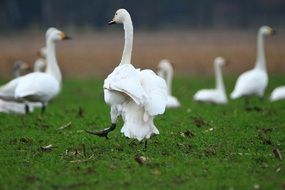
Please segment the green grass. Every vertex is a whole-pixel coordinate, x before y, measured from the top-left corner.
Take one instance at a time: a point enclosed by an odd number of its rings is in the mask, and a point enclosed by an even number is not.
[[[219,189],[223,190],[270,189],[285,189],[285,166],[283,160],[278,160],[273,153],[273,149],[279,148],[284,157],[285,137],[285,101],[270,103],[268,99],[269,94],[274,87],[285,84],[285,79],[281,76],[272,76],[264,103],[254,98],[252,104],[262,109],[255,111],[245,111],[243,100],[230,101],[228,105],[222,106],[195,103],[191,99],[196,90],[214,85],[211,77],[180,77],[174,81],[174,93],[181,101],[182,107],[178,109],[170,109],[163,115],[156,118],[156,124],[160,131],[160,135],[149,139],[147,152],[143,152],[143,144],[137,141],[124,138],[120,131],[123,121],[119,122],[117,130],[110,134],[109,140],[86,134],[82,129],[100,129],[108,126],[110,122],[109,113],[109,107],[104,103],[102,87],[103,80],[99,79],[89,80],[65,80],[62,92],[48,107],[44,116],[40,116],[39,111],[23,116],[0,114],[0,189],[129,189]],[[235,78],[227,77],[228,94],[232,89]],[[147,161],[141,165],[135,160],[135,156],[145,156]],[[40,148],[50,144],[56,147],[46,152]],[[70,128],[58,129],[69,122],[73,122]],[[78,116],[78,111],[81,106],[83,113],[83,117]],[[189,135],[189,131],[195,135]]]

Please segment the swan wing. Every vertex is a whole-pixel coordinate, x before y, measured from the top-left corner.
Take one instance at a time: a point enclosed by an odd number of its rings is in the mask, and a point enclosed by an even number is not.
[[[152,116],[164,113],[167,102],[167,86],[165,80],[155,74],[153,71],[149,70],[144,70],[140,72],[141,80],[141,85],[146,93],[148,98],[144,106],[144,107],[148,114]]]
[[[15,97],[21,99],[25,99],[28,97],[30,98],[26,100],[28,100],[33,102],[37,101],[42,102],[46,102],[48,101],[59,93],[60,89],[60,85],[57,80],[53,77],[45,73],[35,72],[30,74],[29,74],[22,77],[18,84],[16,89],[15,90]]]
[[[143,104],[145,100],[147,95],[146,94],[140,83],[140,72],[139,70],[134,68],[131,64],[126,64],[124,65],[120,65],[117,67],[115,69],[105,80],[104,83],[104,89],[107,89],[111,91],[118,91],[124,93],[136,102],[136,104],[141,105]]]
[[[6,84],[0,87],[0,98],[4,99],[5,100],[15,100],[14,94],[15,96],[15,90],[18,84],[22,77],[18,77],[18,78],[12,80]]]

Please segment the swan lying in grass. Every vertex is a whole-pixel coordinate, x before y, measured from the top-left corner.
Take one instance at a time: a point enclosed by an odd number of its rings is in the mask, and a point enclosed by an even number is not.
[[[167,99],[167,87],[165,81],[150,70],[145,70],[135,69],[131,63],[131,59],[133,39],[133,27],[131,18],[128,12],[124,9],[119,9],[115,14],[114,19],[108,24],[123,24],[125,32],[125,43],[122,58],[120,63],[109,76],[105,79],[103,89],[104,87],[104,96],[105,102],[111,106],[111,126],[101,131],[95,132],[86,131],[92,134],[107,138],[108,133],[115,129],[118,116],[122,116],[124,123],[121,131],[127,138],[134,138],[140,141],[144,139],[150,138],[152,134],[160,134],[153,122],[155,116],[159,114],[163,114],[165,110]]]
[[[214,66],[216,82],[216,88],[214,89],[202,89],[195,93],[194,98],[195,101],[206,102],[218,104],[225,104],[228,102],[225,90],[222,74],[221,67],[226,63],[224,58],[220,57],[217,57],[214,61]]]
[[[173,68],[169,60],[164,59],[160,61],[157,67],[158,69],[157,74],[165,80],[167,85],[168,92],[167,103],[166,107],[171,108],[179,107],[180,105],[180,104],[176,97],[172,96],[172,86],[173,72]]]
[[[26,112],[29,112],[29,102],[40,102],[42,105],[42,113],[44,113],[45,107],[50,100],[56,96],[59,92],[61,88],[61,78],[62,80],[61,73],[59,67],[57,63],[55,51],[55,41],[69,39],[64,33],[54,28],[50,28],[46,34],[47,59],[47,67],[45,73],[39,72],[35,72],[19,77],[0,87],[0,98],[4,100],[12,101],[25,102],[25,108]]]
[[[268,76],[266,67],[266,63],[264,45],[264,36],[268,35],[272,35],[274,34],[274,30],[270,27],[266,26],[262,26],[259,30],[258,32],[257,41],[257,58],[256,63],[254,69],[247,71],[240,75],[238,79],[237,80],[235,87],[232,93],[231,92],[231,97],[232,99],[236,99],[240,97],[245,97],[246,99],[251,96],[257,96],[261,98],[263,98],[264,94],[264,92],[268,84]]]
[[[272,102],[280,100],[285,99],[285,86],[281,86],[276,88],[272,91],[272,92],[270,96],[270,101]]]

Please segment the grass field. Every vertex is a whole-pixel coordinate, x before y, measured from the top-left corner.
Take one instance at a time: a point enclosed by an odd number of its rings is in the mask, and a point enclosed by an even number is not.
[[[251,103],[260,109],[245,110],[243,100],[231,101],[225,106],[219,106],[196,103],[190,100],[195,91],[203,87],[210,87],[214,85],[211,77],[178,77],[174,82],[174,93],[181,101],[182,107],[178,109],[168,109],[164,115],[157,117],[156,122],[161,134],[149,140],[147,152],[143,152],[143,144],[135,140],[126,139],[120,134],[121,120],[117,130],[110,134],[109,140],[85,134],[84,129],[100,129],[109,126],[109,107],[104,103],[102,87],[103,79],[79,79],[65,80],[62,92],[57,99],[50,103],[44,116],[40,116],[39,111],[25,116],[0,114],[0,165],[0,189],[126,189],[202,189],[241,190],[252,189],[269,190],[285,189],[285,163],[274,150],[280,150],[284,157],[285,137],[285,101],[270,103],[268,99],[269,94],[274,87],[285,84],[285,78],[281,76],[272,76],[264,102],[260,102],[256,97]],[[232,89],[235,78],[226,76],[226,83],[228,94]],[[53,144],[53,148],[46,150],[41,147]],[[140,162],[141,155],[146,158],[146,162]]]

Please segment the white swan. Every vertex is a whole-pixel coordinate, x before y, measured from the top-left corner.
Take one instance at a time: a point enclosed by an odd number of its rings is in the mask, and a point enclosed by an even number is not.
[[[274,30],[270,27],[266,26],[262,26],[259,30],[258,32],[257,41],[257,58],[256,63],[254,69],[247,71],[240,75],[238,79],[237,80],[235,87],[232,93],[231,94],[231,98],[234,99],[241,97],[248,97],[256,95],[257,96],[261,98],[263,98],[265,89],[266,89],[268,82],[268,76],[266,67],[266,63],[264,45],[264,36],[274,34]]]
[[[276,88],[272,91],[272,92],[270,96],[270,101],[272,102],[280,100],[285,99],[285,86],[281,86]]]
[[[28,103],[31,102],[40,102],[42,105],[42,113],[44,112],[46,104],[53,98],[58,94],[61,88],[61,78],[62,80],[61,73],[59,67],[57,63],[55,51],[55,41],[60,40],[70,39],[64,33],[54,28],[47,30],[46,36],[47,58],[47,67],[44,73],[39,72],[35,72],[19,77],[0,87],[0,98],[4,100],[17,101],[26,103],[26,112],[29,112],[29,108]]]
[[[128,12],[124,9],[119,9],[116,13],[113,19],[109,24],[114,24],[118,23],[123,24],[125,32],[125,43],[122,58],[120,63],[109,76],[105,79],[103,89],[104,87],[104,96],[105,102],[111,106],[111,127],[98,132],[94,132],[86,131],[92,134],[108,138],[107,136],[109,132],[115,129],[118,116],[122,116],[124,123],[121,131],[127,138],[134,138],[140,141],[144,139],[148,139],[153,134],[160,134],[153,122],[155,116],[164,113],[167,100],[167,87],[165,81],[150,70],[143,70],[135,69],[131,63],[131,59],[133,39],[133,27],[131,18]]]
[[[160,61],[157,67],[158,69],[157,74],[165,80],[167,85],[168,92],[167,103],[166,107],[171,108],[175,108],[180,106],[180,104],[177,98],[173,96],[172,95],[172,86],[173,72],[173,68],[169,60],[165,59],[164,59]]]
[[[214,89],[203,89],[196,92],[193,99],[196,101],[206,102],[218,104],[225,104],[228,102],[225,90],[222,74],[221,67],[226,63],[224,58],[220,57],[217,57],[214,61],[214,66],[216,82],[216,88]]]

